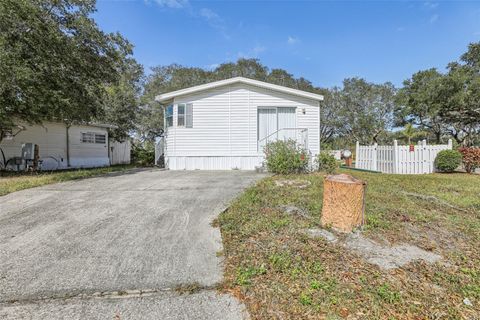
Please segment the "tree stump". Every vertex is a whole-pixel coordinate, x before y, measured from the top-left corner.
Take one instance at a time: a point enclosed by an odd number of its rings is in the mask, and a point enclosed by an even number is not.
[[[325,227],[330,227],[342,232],[350,232],[355,228],[364,224],[365,197],[366,183],[351,176],[346,174],[340,174],[338,175],[330,175],[325,178],[324,183],[324,191],[322,213],[321,224]]]

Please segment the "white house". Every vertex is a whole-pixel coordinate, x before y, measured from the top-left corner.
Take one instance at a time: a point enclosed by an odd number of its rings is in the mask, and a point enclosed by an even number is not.
[[[0,168],[6,168],[12,170],[24,170],[26,162],[21,150],[28,144],[38,146],[38,153],[42,170],[52,170],[74,168],[102,167],[122,163],[130,163],[130,140],[123,143],[109,141],[108,128],[113,126],[102,124],[76,125],[67,126],[66,124],[58,122],[46,122],[41,125],[29,125],[21,122],[0,143]]]
[[[155,98],[165,107],[165,141],[162,141],[165,167],[172,170],[228,170],[232,169],[251,170],[262,165],[264,159],[263,148],[266,143],[278,139],[294,139],[314,156],[320,151],[319,139],[320,120],[319,109],[323,96],[316,94],[241,77],[237,77],[159,95]]]

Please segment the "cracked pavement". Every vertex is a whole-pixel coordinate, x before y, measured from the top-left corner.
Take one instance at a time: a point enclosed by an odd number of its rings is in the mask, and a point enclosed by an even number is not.
[[[0,198],[0,318],[5,319],[241,319],[249,317],[243,305],[231,295],[219,293],[214,287],[222,280],[221,259],[216,255],[222,248],[220,232],[210,224],[238,193],[264,176],[253,172],[231,171],[165,171],[152,169],[115,173],[100,177],[62,183],[16,192]],[[190,294],[181,294],[175,289],[190,285],[196,286],[200,289]]]

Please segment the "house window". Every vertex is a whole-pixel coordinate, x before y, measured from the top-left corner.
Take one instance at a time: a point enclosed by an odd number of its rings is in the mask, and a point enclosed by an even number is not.
[[[167,128],[173,126],[173,105],[170,105],[166,107],[166,112],[165,116],[166,122],[166,126]]]
[[[186,129],[187,128],[193,128],[193,104],[186,104],[185,122]]]
[[[178,104],[177,109],[177,126],[185,126],[185,104]]]
[[[94,143],[95,141],[95,134],[91,132],[82,132],[81,135],[81,142],[84,143]]]
[[[82,132],[81,135],[81,142],[84,143],[88,143],[105,144],[106,142],[106,136],[107,135],[98,133],[90,132]]]
[[[106,135],[104,134],[100,134],[96,133],[95,136],[95,143],[98,144],[105,144],[106,142]]]

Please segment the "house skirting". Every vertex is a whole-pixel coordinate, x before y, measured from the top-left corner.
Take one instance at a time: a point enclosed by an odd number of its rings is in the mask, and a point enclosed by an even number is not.
[[[171,156],[167,156],[165,160],[166,162],[166,168],[173,170],[255,170],[255,168],[261,166],[264,160],[264,156]]]

